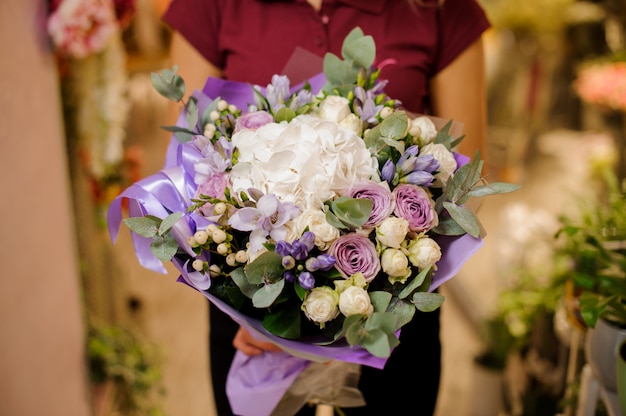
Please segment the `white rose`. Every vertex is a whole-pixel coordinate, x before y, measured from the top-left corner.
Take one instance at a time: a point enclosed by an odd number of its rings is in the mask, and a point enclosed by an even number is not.
[[[330,95],[323,100],[320,104],[318,114],[319,118],[337,123],[341,122],[345,118],[352,113],[349,106],[349,101],[344,97],[334,95]]]
[[[362,131],[362,122],[360,118],[356,115],[354,113],[350,113],[350,114],[340,121],[339,125],[349,130],[354,131],[357,135],[361,135]]]
[[[306,209],[300,216],[295,219],[295,228],[298,235],[301,235],[307,227],[312,232],[315,234],[315,244],[320,250],[324,251],[328,250],[330,244],[340,236],[340,231],[335,227],[329,224],[326,220],[326,215],[323,210],[311,209]]]
[[[380,225],[376,227],[376,239],[382,244],[387,247],[400,248],[402,242],[404,241],[409,230],[409,223],[406,219],[397,217],[387,217]]]
[[[369,316],[373,313],[373,307],[368,292],[363,288],[356,286],[350,286],[341,293],[339,297],[339,309],[344,316],[348,316],[358,314]]]
[[[334,290],[325,286],[320,287],[316,287],[307,293],[302,305],[302,309],[307,317],[309,319],[317,323],[323,324],[335,318],[339,315],[339,311],[338,307],[339,297],[338,293]]]
[[[411,241],[408,245],[407,249],[409,253],[408,257],[411,264],[418,268],[420,271],[432,265],[434,265],[440,260],[442,255],[440,246],[432,239],[427,237],[424,237]]]
[[[433,142],[438,133],[435,124],[429,117],[421,116],[410,120],[409,129],[409,133],[414,137],[419,139],[419,144],[423,146],[429,143]]]
[[[442,144],[438,144],[430,143],[420,149],[420,155],[432,154],[435,159],[440,163],[439,171],[435,176],[435,181],[434,186],[439,187],[443,187],[447,181],[453,174],[457,167],[457,163],[452,153]]]
[[[411,275],[411,270],[409,266],[409,261],[404,253],[398,249],[390,248],[383,251],[381,258],[381,265],[384,272],[388,274],[390,283],[394,283],[398,281],[405,283],[407,278]]]

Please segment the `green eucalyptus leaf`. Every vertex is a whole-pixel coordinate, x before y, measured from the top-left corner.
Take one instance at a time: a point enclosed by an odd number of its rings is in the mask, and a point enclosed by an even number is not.
[[[181,101],[185,94],[185,83],[183,79],[180,75],[176,74],[177,66],[173,66],[173,70],[164,69],[159,73],[151,72],[151,81],[153,86],[159,94],[171,101]]]
[[[353,198],[345,196],[342,196],[328,203],[330,210],[334,215],[333,221],[336,219],[345,226],[352,229],[356,229],[362,226],[368,220],[372,210],[373,204],[371,200],[367,198]]]
[[[262,254],[251,263],[245,266],[245,273],[247,278],[250,283],[255,284],[271,283],[282,279],[284,273],[284,269],[282,265],[282,260],[281,256],[274,252],[269,252],[269,251]]]
[[[387,310],[392,313],[397,317],[397,329],[398,329],[410,322],[413,318],[416,311],[416,307],[412,303],[405,301],[401,300],[398,298],[393,298]]]
[[[132,231],[141,236],[147,238],[151,238],[157,235],[157,234],[161,220],[154,217],[147,217],[133,217],[127,218],[123,220],[124,224],[129,227]]]
[[[267,308],[271,306],[280,295],[284,287],[285,283],[285,279],[281,279],[274,283],[267,283],[260,287],[253,296],[252,300],[254,307],[259,308]]]
[[[251,299],[254,295],[259,289],[259,285],[250,283],[247,278],[243,267],[239,267],[230,273],[231,278],[243,294],[247,297]]]
[[[170,261],[178,251],[178,245],[176,241],[171,235],[167,234],[162,236],[157,235],[153,237],[150,247],[153,254],[160,260],[164,262]]]
[[[364,321],[361,315],[352,315],[345,318],[343,325],[342,331],[345,335],[346,341],[352,346],[361,344],[364,335],[364,331],[362,330],[364,323]]]
[[[408,117],[405,111],[395,111],[388,116],[380,122],[380,132],[382,136],[396,140],[399,140],[405,137],[407,132],[408,126]]]
[[[197,99],[194,97],[190,97],[185,108],[185,116],[188,128],[191,130],[195,129],[198,121],[199,113],[198,114]]]
[[[301,334],[301,315],[300,308],[291,306],[289,307],[272,310],[272,313],[266,313],[263,319],[263,327],[273,334],[282,338],[296,340],[300,338]]]
[[[324,88],[327,90],[344,85],[351,85],[355,84],[357,78],[358,70],[352,67],[335,55],[331,53],[326,53],[323,63],[323,71],[328,81],[328,85]]]
[[[382,330],[378,329],[373,329],[369,331],[360,344],[364,348],[371,354],[378,357],[385,358],[390,356],[391,352],[391,348],[388,335]]]
[[[418,292],[413,295],[412,301],[417,309],[423,312],[431,312],[439,308],[443,304],[445,297],[439,293],[429,292]]]
[[[443,203],[444,207],[450,215],[458,224],[462,228],[469,234],[474,237],[478,237],[480,234],[480,227],[478,221],[476,217],[471,211],[464,207],[446,201]]]
[[[161,126],[161,128],[167,131],[173,132],[175,136],[179,142],[184,143],[189,142],[196,133],[185,128],[177,126]]]
[[[408,282],[408,283],[400,293],[399,292],[398,298],[403,299],[407,298],[411,293],[419,288],[424,282],[426,278],[431,272],[433,266],[430,266],[420,271],[418,275],[414,278]]]
[[[520,185],[500,182],[496,182],[483,185],[477,186],[470,190],[467,194],[468,197],[481,197],[490,195],[507,193],[512,192],[520,188]]]
[[[460,236],[466,234],[466,232],[454,219],[450,218],[443,218],[445,219],[440,219],[439,223],[436,227],[432,228],[433,232],[440,235],[453,236]]]
[[[342,49],[342,55],[346,61],[350,62],[352,66],[361,67],[369,71],[374,62],[376,53],[374,39],[370,36],[363,36],[353,39],[349,37],[344,42]]]
[[[184,213],[180,212],[176,212],[167,216],[161,223],[158,230],[158,235],[162,235],[168,232],[175,223],[183,217]]]
[[[370,299],[373,306],[375,312],[385,312],[389,305],[392,297],[391,293],[384,291],[373,291],[369,293]]]

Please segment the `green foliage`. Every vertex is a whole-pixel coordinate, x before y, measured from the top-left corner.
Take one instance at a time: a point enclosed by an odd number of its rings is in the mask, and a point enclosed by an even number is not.
[[[123,221],[132,231],[146,238],[151,238],[152,240],[150,248],[154,255],[160,260],[166,262],[171,260],[178,250],[178,244],[170,232],[171,228],[184,214],[179,212],[171,214],[163,220],[154,216],[148,215],[144,217],[135,217],[125,218]]]
[[[87,358],[90,378],[92,382],[101,383],[109,380],[113,382],[115,392],[114,397],[114,409],[122,414],[132,416],[161,416],[165,414],[158,404],[159,397],[163,396],[165,391],[162,385],[162,353],[156,345],[146,342],[134,333],[125,328],[118,326],[93,325],[88,329],[87,346]]]
[[[363,198],[354,198],[342,196],[334,200],[327,202],[326,221],[331,225],[340,229],[349,229],[354,230],[360,228],[368,220],[372,210],[373,204],[371,200]]]
[[[580,313],[586,325],[593,328],[599,318],[603,318],[619,326],[626,327],[626,195],[624,185],[619,183],[613,172],[606,170],[601,179],[599,195],[597,199],[587,200],[588,205],[582,207],[580,217],[575,219],[565,217],[561,218],[562,227],[556,235],[557,240],[560,245],[557,254],[566,259],[556,277],[562,280],[571,279],[576,290],[581,293],[579,300]]]

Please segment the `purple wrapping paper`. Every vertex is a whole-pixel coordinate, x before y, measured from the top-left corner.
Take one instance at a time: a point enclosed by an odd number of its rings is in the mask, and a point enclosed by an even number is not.
[[[178,280],[197,290],[224,312],[259,339],[272,342],[281,347],[285,352],[267,353],[252,357],[248,357],[238,352],[232,364],[226,387],[230,402],[236,414],[243,416],[268,416],[294,380],[312,361],[323,362],[331,360],[341,360],[379,368],[385,367],[386,359],[373,356],[361,347],[349,347],[345,342],[327,346],[282,339],[266,331],[259,320],[245,316],[201,288],[197,287],[193,276],[184,265],[173,259],[173,263],[181,273]],[[130,217],[144,216],[148,214],[163,218],[171,212],[185,212],[197,187],[193,181],[193,162],[200,157],[199,153],[172,138],[168,150],[164,167],[161,171],[130,186],[111,203],[108,212],[108,231],[114,244],[122,221],[122,201],[127,198]],[[482,238],[465,235],[458,237],[435,236],[444,254],[433,277],[431,291],[439,287],[457,273],[462,266],[483,244]],[[254,99],[252,88],[248,84],[209,78],[202,91],[194,91],[200,113],[215,97],[220,97],[244,110]],[[148,269],[162,273],[167,272],[161,261],[153,255],[150,249],[151,240],[132,233],[134,249],[140,264]],[[309,80],[314,92],[319,91],[325,83],[325,77],[321,74]],[[197,218],[187,213],[184,218],[191,227]],[[467,163],[468,158],[462,155],[455,155],[460,164]],[[184,114],[180,115],[179,124],[184,122]],[[302,83],[291,89],[300,89]]]

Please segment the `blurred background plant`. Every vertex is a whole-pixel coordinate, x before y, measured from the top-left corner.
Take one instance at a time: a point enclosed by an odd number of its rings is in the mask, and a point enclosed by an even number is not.
[[[156,345],[142,338],[137,330],[132,330],[119,326],[92,323],[89,327],[87,333],[87,357],[90,380],[95,385],[112,384],[112,397],[108,403],[96,403],[96,412],[104,406],[111,406],[110,411],[114,413],[131,416],[161,416],[165,414],[159,403],[165,392],[162,382],[161,366],[164,358],[161,349]],[[95,397],[95,401],[108,399]]]

